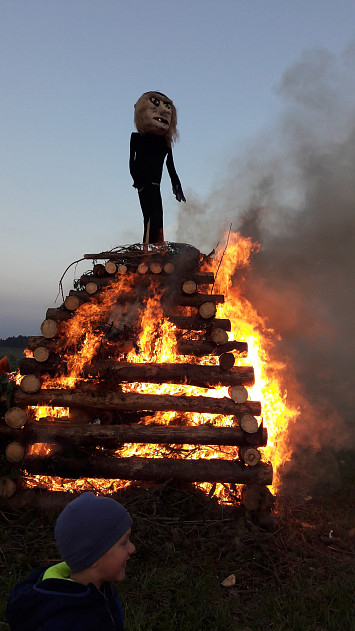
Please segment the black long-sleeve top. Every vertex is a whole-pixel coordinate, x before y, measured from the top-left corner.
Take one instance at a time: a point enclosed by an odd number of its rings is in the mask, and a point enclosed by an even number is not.
[[[164,162],[166,156],[166,164],[173,188],[177,185],[181,186],[179,178],[175,169],[171,147],[167,143],[163,136],[151,134],[142,134],[135,132],[131,134],[130,147],[130,160],[129,162],[130,172],[134,182],[134,187],[138,189],[149,183],[153,183],[160,184],[162,176]]]

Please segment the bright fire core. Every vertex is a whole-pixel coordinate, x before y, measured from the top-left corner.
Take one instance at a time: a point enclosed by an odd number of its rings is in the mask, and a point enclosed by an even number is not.
[[[278,468],[290,458],[286,445],[287,428],[290,421],[297,417],[299,411],[287,405],[287,398],[279,379],[283,366],[271,360],[271,352],[277,336],[266,326],[266,319],[257,312],[243,294],[237,279],[247,270],[252,256],[258,249],[258,245],[238,234],[231,234],[224,253],[222,246],[216,253],[215,258],[204,263],[203,272],[212,271],[216,276],[213,292],[224,295],[224,303],[217,306],[216,318],[225,318],[231,321],[230,340],[248,342],[248,354],[246,358],[236,356],[236,365],[254,367],[255,384],[248,389],[249,400],[261,402],[263,423],[268,432],[268,446],[261,449],[263,460],[272,462],[274,473],[273,491],[277,490],[279,483]],[[57,343],[56,353],[67,363],[68,377],[49,378],[43,383],[42,388],[75,388],[85,379],[83,370],[97,354],[104,344],[109,358],[119,361],[124,357],[118,354],[115,345],[105,338],[102,323],[122,317],[122,307],[117,306],[116,297],[124,292],[130,292],[134,286],[134,274],[129,273],[120,277],[102,293],[99,302],[92,301],[82,305],[71,319],[63,324],[66,330]],[[137,345],[125,349],[124,361],[137,362],[181,363],[187,360],[176,352],[176,328],[170,321],[164,318],[160,301],[161,292],[157,291],[149,298],[142,309],[131,305],[129,309],[138,309],[133,315],[138,323],[136,330],[139,348],[137,353]],[[185,458],[221,458],[233,460],[238,458],[238,449],[234,447],[218,447],[181,445],[172,447],[160,445],[127,444],[115,453],[121,457],[138,456],[154,458],[164,457]],[[43,487],[59,491],[80,491],[93,488],[105,492],[111,492],[128,485],[127,481],[99,479],[66,480],[52,477],[24,475],[24,484],[29,487]],[[228,388],[222,387],[207,389],[184,385],[140,383],[122,383],[116,387],[125,392],[137,392],[153,394],[202,395],[219,398],[228,396]],[[221,426],[231,426],[235,422],[232,416],[192,413],[157,412],[145,418],[145,423],[198,425],[206,422]],[[36,417],[68,417],[69,409],[37,407],[33,409]],[[236,491],[228,484],[216,484],[212,491],[223,501],[229,501]],[[52,450],[52,445],[36,444],[32,446],[32,453],[46,454]],[[218,356],[203,358],[190,357],[190,361],[209,364],[218,363]],[[212,484],[205,483],[197,485],[210,493]],[[193,332],[184,337],[195,337]],[[127,308],[123,315],[127,318]]]

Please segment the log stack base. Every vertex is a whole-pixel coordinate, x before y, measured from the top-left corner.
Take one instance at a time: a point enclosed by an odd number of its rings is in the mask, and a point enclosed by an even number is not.
[[[5,425],[0,425],[0,442],[8,462],[33,475],[54,476],[65,478],[109,478],[127,480],[170,480],[186,482],[220,482],[245,485],[243,494],[249,507],[256,505],[266,493],[255,490],[272,484],[272,466],[262,462],[258,448],[267,444],[267,431],[257,419],[261,414],[260,402],[249,400],[247,387],[254,384],[253,367],[234,366],[236,356],[247,356],[247,343],[230,338],[231,322],[216,317],[217,305],[224,302],[224,296],[207,292],[208,286],[214,283],[213,274],[201,271],[199,266],[203,258],[191,245],[187,257],[170,256],[169,245],[165,248],[84,255],[94,261],[92,274],[84,274],[59,308],[48,309],[41,327],[42,336],[30,338],[29,346],[34,357],[23,359],[19,368],[23,378],[14,391],[11,408],[5,415]],[[102,292],[131,276],[135,276],[130,290],[117,294],[115,300],[118,314],[127,313],[128,305],[143,306],[151,282],[160,291],[163,313],[176,328],[177,354],[195,358],[183,363],[130,363],[124,359],[114,360],[98,356],[83,366],[77,386],[73,389],[46,387],[46,376],[59,377],[68,374],[68,362],[58,350],[65,328],[89,301],[99,302]],[[138,444],[188,446],[216,445],[220,449],[227,448],[226,457],[193,459],[188,457],[119,457],[123,445]],[[144,394],[121,390],[121,384],[138,382],[187,385],[201,388],[228,387],[229,397],[217,398],[206,395],[206,391],[199,395]],[[32,406],[40,405],[70,408],[66,422],[59,419],[33,421]],[[127,339],[126,324],[115,321],[117,350],[126,354],[139,343],[139,339]],[[167,411],[182,414],[181,425],[152,424],[152,415]],[[0,492],[3,497],[11,497],[17,488],[3,476],[0,481]],[[221,427],[203,419],[205,414],[229,417],[228,426]],[[35,443],[52,445],[47,456],[34,455],[31,446]],[[186,425],[189,414],[198,414],[198,424]],[[68,449],[77,451],[78,456],[68,455]],[[210,363],[200,359],[210,357]],[[181,337],[184,330],[189,337]]]

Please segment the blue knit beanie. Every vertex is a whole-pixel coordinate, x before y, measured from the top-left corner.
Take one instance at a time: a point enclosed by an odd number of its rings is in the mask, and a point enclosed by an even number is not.
[[[126,509],[112,498],[96,496],[93,492],[86,492],[68,504],[58,517],[54,531],[56,543],[63,559],[74,573],[87,569],[115,544],[131,526],[132,520]]]

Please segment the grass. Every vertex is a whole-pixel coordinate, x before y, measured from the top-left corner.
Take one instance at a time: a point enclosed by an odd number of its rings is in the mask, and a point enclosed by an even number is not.
[[[285,497],[277,498],[274,527],[263,528],[239,507],[224,507],[192,487],[179,487],[166,484],[150,488],[133,486],[116,496],[129,510],[134,520],[133,540],[138,551],[129,562],[126,581],[118,586],[126,617],[126,631],[227,631],[231,630],[242,631],[353,631],[354,607],[353,593],[354,575],[354,516],[352,510],[354,503],[353,466],[350,452],[342,461],[343,486],[340,493],[306,501],[303,497],[298,503]],[[4,612],[9,589],[35,566],[54,561],[58,558],[52,535],[57,511],[42,513],[28,506],[21,509],[4,508],[0,513],[1,529],[0,541],[1,589],[0,628],[7,629]],[[237,581],[233,587],[223,587],[220,582],[233,573]]]
[[[355,523],[354,518],[354,453],[349,451],[339,456],[340,490],[315,498],[297,500],[283,496],[277,498],[274,522],[263,525],[240,507],[222,507],[213,497],[209,499],[200,491],[192,487],[178,487],[166,484],[149,488],[133,486],[116,496],[127,507],[134,519],[133,540],[138,551],[129,562],[126,581],[118,586],[126,617],[126,631],[317,631],[355,631],[354,594]],[[59,510],[40,511],[29,505],[17,509],[8,502],[0,506],[0,631],[9,629],[4,615],[9,590],[36,566],[60,560],[53,539],[53,528]],[[23,355],[22,349],[1,347],[0,357],[7,355],[13,371]],[[236,578],[235,586],[223,587],[221,582],[232,573]]]

